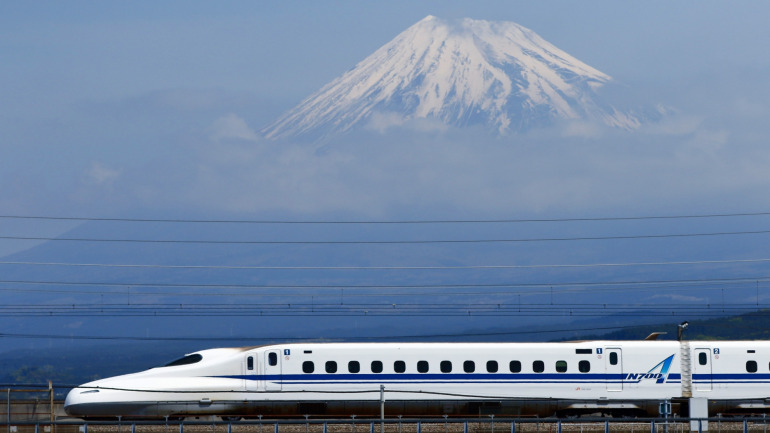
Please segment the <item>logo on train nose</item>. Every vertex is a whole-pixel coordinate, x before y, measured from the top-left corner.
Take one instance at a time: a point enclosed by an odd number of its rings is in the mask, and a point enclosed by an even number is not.
[[[673,354],[656,365],[646,373],[629,373],[625,376],[624,381],[629,382],[634,382],[638,383],[643,380],[652,379],[656,380],[656,383],[664,383],[667,378],[671,364],[675,355]],[[659,371],[655,371],[659,369]]]

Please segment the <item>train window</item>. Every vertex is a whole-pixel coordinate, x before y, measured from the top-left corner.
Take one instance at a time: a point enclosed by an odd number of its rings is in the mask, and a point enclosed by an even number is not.
[[[427,373],[429,370],[429,365],[428,361],[427,361],[421,360],[423,361],[418,361],[417,366],[417,371],[420,373]]]
[[[397,373],[404,373],[406,369],[406,365],[404,361],[395,361],[394,364],[394,371]]]
[[[337,371],[337,363],[334,361],[327,361],[325,364],[325,369],[327,373],[336,373]]]
[[[560,360],[555,363],[556,372],[561,373],[563,373],[567,371],[567,362],[563,360]]]
[[[452,369],[452,365],[451,361],[445,360],[440,362],[440,369],[442,373],[451,373]]]
[[[303,362],[302,367],[303,372],[309,374],[314,372],[314,363],[311,361],[307,361]]]
[[[175,360],[168,363],[162,367],[169,367],[187,365],[196,363],[202,361],[202,355],[198,354],[191,354]]]
[[[475,370],[475,362],[473,361],[468,360],[463,363],[463,366],[464,372],[469,373],[473,373]]]
[[[616,352],[610,352],[609,357],[610,366],[611,365],[617,365],[618,363],[618,353]]]
[[[350,361],[348,364],[348,371],[351,373],[359,373],[360,371],[360,363],[357,361]]]
[[[372,373],[382,373],[383,369],[383,363],[380,361],[372,361],[371,365],[371,369]]]
[[[746,362],[746,371],[750,373],[756,373],[757,371],[757,365],[756,361],[751,360]]]
[[[491,360],[489,361],[487,361],[486,368],[487,368],[487,372],[492,373],[496,373],[498,370],[498,365],[497,361]]]
[[[533,362],[533,371],[536,373],[540,373],[544,372],[544,362],[539,360]]]
[[[268,355],[268,364],[271,366],[276,366],[278,362],[277,352],[270,352]]]
[[[250,355],[247,359],[247,370],[254,370],[254,358],[251,356]]]
[[[517,373],[521,372],[521,362],[516,360],[512,360],[514,361],[510,361],[509,366],[510,371],[513,373]]]
[[[700,365],[706,365],[707,363],[708,358],[706,353],[704,352],[700,352],[698,355],[698,361]]]
[[[586,373],[590,372],[590,362],[586,360],[581,360],[580,362],[579,360],[578,368],[581,373]]]
[[[588,348],[590,349],[576,349],[575,352],[577,354],[592,354],[592,349]]]

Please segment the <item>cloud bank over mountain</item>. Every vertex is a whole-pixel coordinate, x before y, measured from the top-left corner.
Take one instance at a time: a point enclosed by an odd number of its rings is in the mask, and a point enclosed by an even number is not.
[[[141,166],[120,170],[121,176],[110,183],[126,203],[142,203],[143,208],[188,208],[240,213],[283,212],[302,214],[347,213],[372,216],[453,211],[474,214],[504,214],[564,212],[643,213],[708,206],[717,198],[722,204],[749,198],[758,206],[769,204],[761,186],[770,181],[763,167],[770,162],[770,155],[759,142],[721,128],[711,128],[693,116],[679,116],[632,133],[614,130],[599,130],[585,136],[570,129],[534,132],[511,138],[493,138],[483,129],[413,127],[382,132],[367,130],[351,134],[320,147],[301,142],[276,142],[253,136],[245,120],[231,113],[213,121],[200,136],[177,147],[184,155],[175,166],[160,172]]]

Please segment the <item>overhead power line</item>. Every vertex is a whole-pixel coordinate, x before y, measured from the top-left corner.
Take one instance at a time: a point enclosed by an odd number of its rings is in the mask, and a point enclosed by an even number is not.
[[[358,245],[391,244],[462,244],[485,243],[518,243],[541,242],[573,241],[614,240],[650,239],[680,238],[726,236],[768,234],[770,230],[759,230],[755,231],[714,232],[700,233],[684,233],[641,235],[598,236],[535,238],[485,239],[458,239],[410,240],[374,240],[352,241],[311,241],[253,240],[200,240],[158,239],[97,238],[38,237],[30,236],[0,236],[0,239],[11,240],[87,242],[122,243],[190,244],[216,244],[239,245]]]
[[[588,332],[626,329],[631,327],[603,327],[581,328],[534,330],[479,333],[452,333],[434,334],[400,335],[365,337],[331,336],[321,338],[293,337],[256,337],[252,336],[234,337],[221,336],[217,337],[158,337],[136,336],[87,336],[52,334],[0,333],[0,338],[45,339],[72,340],[97,340],[164,341],[246,341],[262,342],[285,341],[320,342],[335,341],[375,341],[462,337],[486,337],[512,335],[540,334],[574,332]]]
[[[698,308],[682,308],[678,306],[670,306],[658,308],[609,307],[581,308],[574,306],[550,305],[535,308],[517,307],[494,309],[483,309],[461,308],[439,311],[421,310],[407,311],[367,308],[356,308],[347,310],[318,308],[314,310],[310,308],[274,310],[268,309],[239,309],[233,310],[191,309],[166,310],[143,308],[118,310],[112,309],[56,309],[52,308],[28,311],[0,311],[0,317],[102,317],[106,318],[127,317],[243,317],[255,318],[264,317],[332,317],[336,318],[349,317],[386,317],[395,318],[418,317],[585,317],[605,317],[609,314],[619,314],[636,317],[667,317],[686,315],[690,317],[708,317],[753,312],[761,308],[766,308],[765,303],[758,306],[751,304],[729,305],[709,305]]]
[[[78,316],[85,317],[152,316],[156,317],[177,316],[212,316],[216,317],[231,316],[259,317],[264,316],[327,316],[331,317],[366,316],[411,317],[425,316],[429,317],[486,316],[522,316],[539,315],[553,317],[593,315],[603,315],[620,312],[632,314],[711,314],[715,312],[765,310],[769,304],[756,302],[706,303],[696,303],[688,302],[671,304],[632,302],[621,303],[593,302],[555,302],[525,303],[508,300],[504,302],[489,301],[456,303],[452,302],[397,302],[308,302],[307,297],[304,302],[212,303],[168,303],[146,302],[95,303],[37,304],[8,304],[0,306],[0,317]]]
[[[389,290],[385,295],[393,294],[390,290],[404,289],[414,289],[418,290],[431,289],[451,290],[456,289],[505,289],[540,288],[544,287],[559,288],[561,292],[572,290],[583,292],[585,287],[595,287],[610,286],[623,289],[632,286],[647,286],[664,287],[697,285],[700,289],[705,284],[757,283],[770,281],[770,276],[748,276],[746,277],[655,280],[580,281],[544,282],[462,283],[448,284],[444,283],[430,284],[280,284],[180,283],[109,282],[87,281],[25,280],[0,280],[0,284],[55,286],[84,286],[122,288],[148,287],[154,288],[205,289],[244,289],[263,290],[309,289],[317,290]],[[169,292],[133,292],[137,294],[168,294]],[[51,290],[52,293],[76,293],[68,290]],[[123,292],[98,292],[88,291],[83,293],[92,294],[97,293],[114,294]],[[28,289],[0,289],[4,291],[35,291]],[[441,292],[449,295],[457,292]],[[42,292],[49,292],[49,290],[38,290]],[[189,294],[196,297],[201,294]],[[471,293],[485,293],[475,291]],[[329,296],[338,296],[337,293]]]
[[[767,216],[770,212],[728,213],[694,214],[611,217],[562,218],[494,219],[456,219],[396,220],[274,220],[267,219],[263,220],[189,219],[134,218],[83,217],[71,216],[12,215],[0,215],[0,218],[11,219],[68,221],[89,221],[157,223],[196,223],[219,224],[470,224],[503,223],[561,222],[602,221],[652,220],[661,219],[692,219]]]
[[[705,260],[689,261],[647,262],[609,263],[575,264],[510,265],[470,265],[448,266],[243,266],[211,265],[167,265],[145,264],[113,264],[91,263],[41,262],[9,261],[0,261],[0,265],[49,266],[75,267],[114,268],[174,269],[208,269],[231,270],[450,270],[517,269],[566,268],[626,267],[641,266],[663,266],[686,265],[756,263],[770,262],[770,258],[760,258],[758,259]]]
[[[501,297],[493,299],[508,299],[512,296],[526,296],[530,297],[576,293],[586,294],[616,292],[620,291],[636,293],[665,290],[669,294],[676,292],[729,290],[728,294],[738,290],[750,290],[754,287],[699,287],[690,286],[668,287],[655,286],[631,289],[626,287],[601,288],[583,289],[585,288],[558,289],[551,292],[539,291],[491,291],[487,290],[477,291],[447,292],[434,291],[406,292],[362,292],[345,293],[342,297],[349,300],[353,299],[380,298],[391,299],[395,297],[402,298],[420,298],[440,296],[445,299],[454,299],[458,302],[465,302],[461,298],[485,296],[494,296]],[[199,293],[141,291],[132,290],[130,292],[80,291],[41,289],[8,289],[0,288],[1,292],[40,293],[50,294],[54,293],[72,295],[96,295],[112,297],[107,299],[112,299],[130,296],[141,299],[146,297],[189,298],[199,299],[212,298],[252,298],[297,299],[306,300],[310,298],[322,299],[339,299],[341,296],[339,292],[334,293],[330,292],[320,293],[315,292],[307,293],[264,292],[238,293],[231,292]]]

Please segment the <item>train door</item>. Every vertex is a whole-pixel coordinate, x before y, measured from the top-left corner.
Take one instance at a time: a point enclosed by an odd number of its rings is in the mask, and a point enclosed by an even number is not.
[[[265,391],[276,391],[281,390],[282,382],[281,357],[279,350],[272,350],[265,352],[264,367]]]
[[[711,348],[695,348],[695,358],[693,364],[693,370],[692,379],[696,391],[712,391],[712,369]]]
[[[623,391],[623,376],[622,353],[621,348],[613,347],[604,348],[606,383],[606,391]]]
[[[248,354],[245,359],[243,368],[244,386],[247,391],[257,391],[257,373],[258,369],[257,363],[257,359],[255,354]]]

